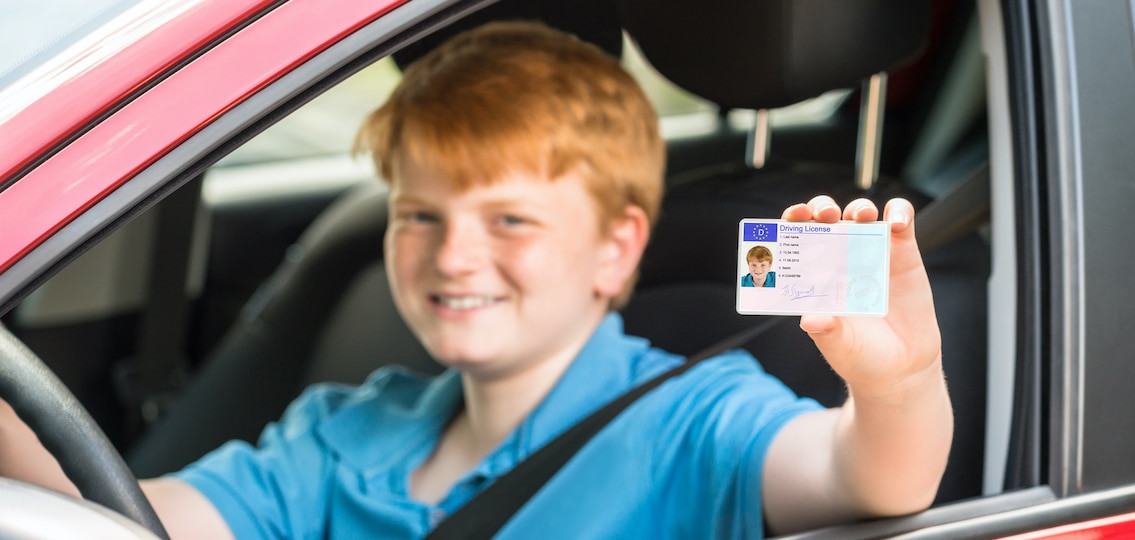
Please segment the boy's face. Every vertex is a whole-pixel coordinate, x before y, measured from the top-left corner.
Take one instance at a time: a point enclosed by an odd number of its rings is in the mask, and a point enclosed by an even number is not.
[[[761,261],[754,259],[749,259],[748,264],[749,272],[753,278],[755,285],[759,286],[764,283],[768,272],[771,266],[771,261]]]
[[[612,251],[611,242],[600,235],[594,203],[581,180],[570,175],[553,182],[524,175],[513,175],[487,186],[475,186],[464,192],[453,189],[439,171],[404,158],[399,179],[393,182],[390,195],[390,221],[385,238],[385,258],[395,304],[415,335],[438,361],[470,373],[491,376],[507,374],[559,353],[569,354],[582,345],[606,310],[610,272],[605,270]]]

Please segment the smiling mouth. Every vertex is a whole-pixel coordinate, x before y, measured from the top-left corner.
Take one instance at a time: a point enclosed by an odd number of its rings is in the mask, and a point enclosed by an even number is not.
[[[431,302],[442,307],[453,310],[470,310],[485,307],[494,304],[500,300],[499,298],[485,295],[454,296],[436,295],[430,295]]]

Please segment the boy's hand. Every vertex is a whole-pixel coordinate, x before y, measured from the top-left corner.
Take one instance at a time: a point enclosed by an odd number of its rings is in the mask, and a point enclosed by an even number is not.
[[[764,511],[773,532],[787,532],[847,521],[857,517],[907,514],[930,506],[945,466],[951,442],[953,417],[941,365],[941,343],[927,275],[913,234],[913,207],[907,200],[893,199],[885,206],[883,220],[891,223],[890,286],[888,313],[884,318],[804,315],[800,324],[848,386],[849,397],[842,407],[800,415],[785,425],[775,437],[766,456],[762,478]],[[841,218],[862,222],[876,221],[879,213],[875,205],[864,198],[851,202],[842,212],[830,197],[822,196],[784,210],[783,220],[833,222]]]
[[[885,205],[883,221],[891,222],[890,289],[888,314],[884,318],[862,317],[836,317],[825,315],[804,315],[799,325],[811,337],[832,367],[845,380],[857,401],[902,401],[907,393],[941,377],[941,342],[928,279],[914,235],[913,206],[905,199],[892,199]],[[841,219],[868,222],[877,221],[879,213],[875,204],[865,198],[852,201],[842,212],[830,196],[817,196],[806,204],[797,204],[783,211],[783,220],[835,222]]]

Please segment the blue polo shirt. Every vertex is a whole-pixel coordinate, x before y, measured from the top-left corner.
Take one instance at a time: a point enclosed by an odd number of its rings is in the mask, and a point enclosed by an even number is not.
[[[761,287],[775,287],[775,281],[776,277],[775,272],[768,272],[764,281]],[[746,272],[741,279],[741,287],[754,287],[754,279],[752,275]]]
[[[498,477],[592,411],[653,376],[682,362],[681,358],[650,347],[645,340],[624,335],[620,316],[609,314],[547,397],[500,446],[464,476],[438,505],[423,504],[409,497],[409,475],[429,456],[462,399],[460,375],[452,370],[429,380],[395,368],[379,369],[360,387],[324,384],[313,386],[292,404],[281,420],[266,427],[256,448],[242,442],[230,442],[175,475],[211,499],[238,538],[419,538]],[[792,417],[821,407],[812,400],[800,399],[743,352],[731,352],[706,361],[641,398],[588,443],[500,532],[499,538],[756,538],[762,536],[761,473],[765,453],[776,432]]]

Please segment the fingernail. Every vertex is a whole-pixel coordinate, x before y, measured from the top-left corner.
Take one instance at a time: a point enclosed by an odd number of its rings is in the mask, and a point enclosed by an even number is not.
[[[891,222],[897,223],[908,224],[909,218],[905,212],[897,211],[891,214]]]

